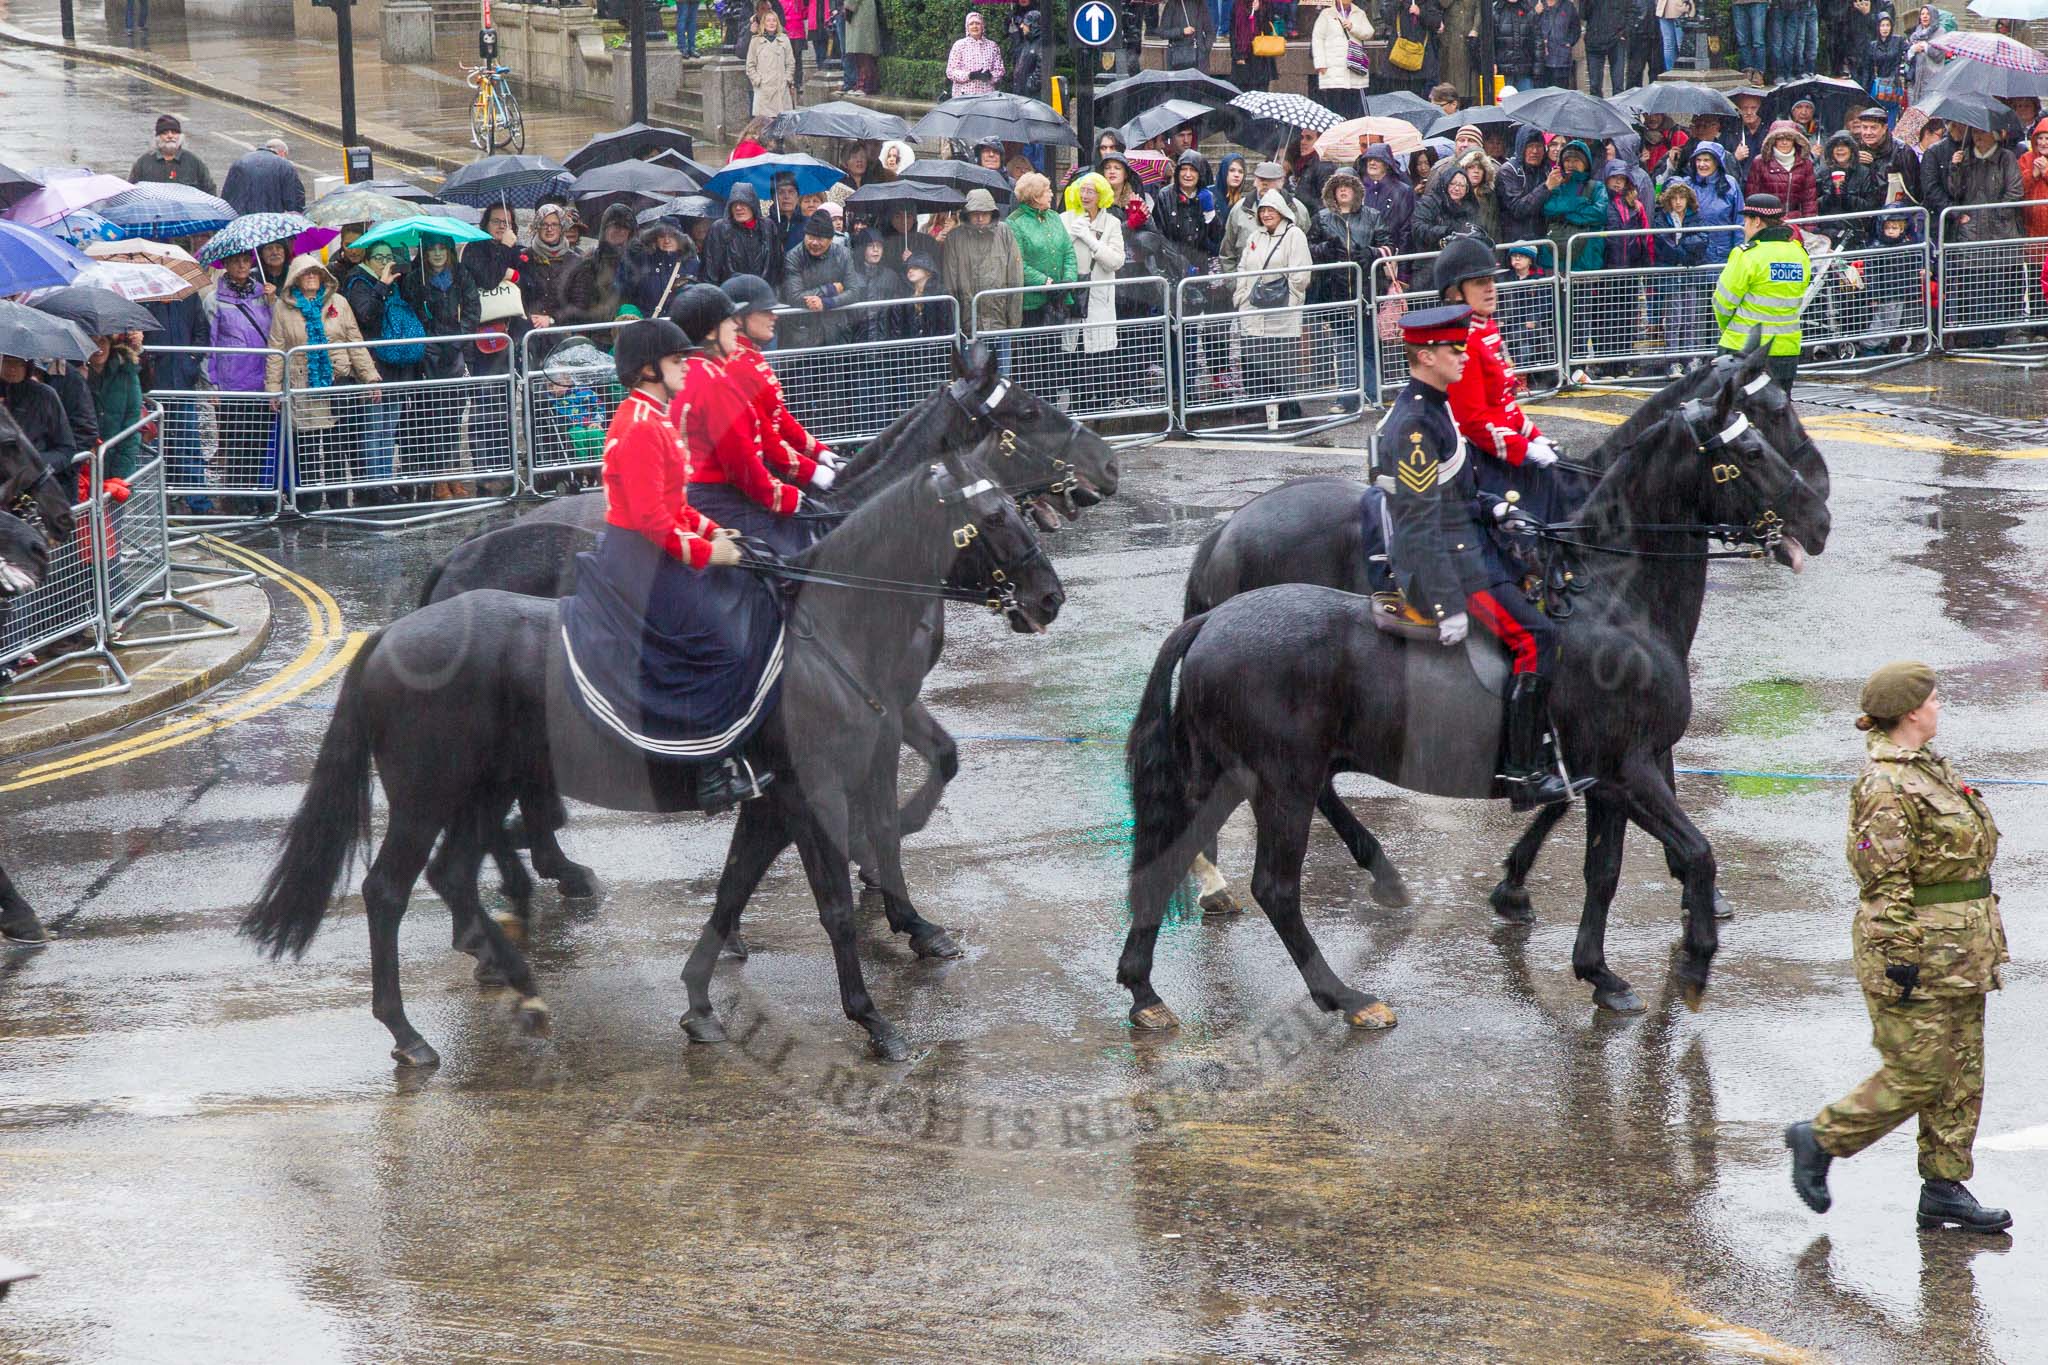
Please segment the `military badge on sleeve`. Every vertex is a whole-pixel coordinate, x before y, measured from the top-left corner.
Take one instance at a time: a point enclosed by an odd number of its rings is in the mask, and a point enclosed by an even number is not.
[[[1400,459],[1397,470],[1400,483],[1411,493],[1426,494],[1436,486],[1440,461],[1422,447],[1422,434],[1417,432],[1411,435],[1411,447]]]

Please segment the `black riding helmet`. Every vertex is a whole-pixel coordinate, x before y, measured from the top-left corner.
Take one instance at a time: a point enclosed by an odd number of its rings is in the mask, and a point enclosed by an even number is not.
[[[684,288],[670,304],[667,311],[667,319],[687,337],[687,349],[702,345],[716,332],[719,324],[748,310],[738,305],[718,286],[700,283]]]
[[[740,313],[773,311],[778,307],[779,299],[773,286],[761,276],[750,274],[739,274],[727,279],[720,287]]]
[[[686,354],[692,347],[692,343],[675,323],[665,318],[636,320],[620,331],[614,350],[615,368],[620,384],[629,391],[640,384],[642,371],[649,366],[656,366],[665,356]]]
[[[1471,236],[1457,236],[1447,242],[1438,254],[1433,266],[1433,281],[1439,296],[1469,280],[1498,277],[1501,273],[1496,261],[1494,250],[1484,242]]]

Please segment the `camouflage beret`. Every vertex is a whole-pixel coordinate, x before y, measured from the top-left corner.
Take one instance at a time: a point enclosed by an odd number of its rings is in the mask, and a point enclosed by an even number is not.
[[[1923,662],[1903,660],[1886,664],[1871,675],[1861,691],[1860,705],[1863,712],[1876,720],[1885,721],[1895,720],[1918,708],[1935,691],[1936,677],[1933,669]]]

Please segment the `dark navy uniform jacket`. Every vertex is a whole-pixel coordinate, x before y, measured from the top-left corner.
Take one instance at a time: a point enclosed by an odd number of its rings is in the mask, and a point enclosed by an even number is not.
[[[1412,378],[1379,426],[1374,439],[1374,482],[1384,495],[1389,557],[1397,583],[1410,606],[1438,621],[1464,611],[1467,595],[1516,578],[1482,526],[1483,504],[1494,500],[1479,493],[1463,439],[1451,417],[1446,394]]]

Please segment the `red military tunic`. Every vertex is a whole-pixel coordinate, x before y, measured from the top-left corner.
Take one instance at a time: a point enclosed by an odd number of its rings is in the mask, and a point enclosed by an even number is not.
[[[692,468],[688,453],[658,400],[637,389],[628,394],[615,413],[608,428],[602,461],[607,525],[639,533],[667,553],[699,570],[708,566],[716,526],[688,504],[686,491]]]
[[[1517,404],[1521,383],[1494,318],[1472,317],[1467,363],[1461,377],[1448,391],[1451,413],[1458,430],[1472,447],[1509,465],[1522,465],[1531,439],[1541,434]]]
[[[787,407],[780,381],[762,350],[749,337],[740,335],[738,352],[727,362],[726,371],[755,412],[764,436],[764,461],[786,480],[808,485],[817,469],[815,455],[823,444],[810,435]]]
[[[670,408],[670,418],[689,450],[689,480],[699,484],[728,483],[753,502],[783,517],[794,514],[800,506],[800,492],[795,484],[783,482],[770,473],[764,460],[765,438],[755,407],[751,406],[731,370],[700,351],[687,358],[685,386]]]

